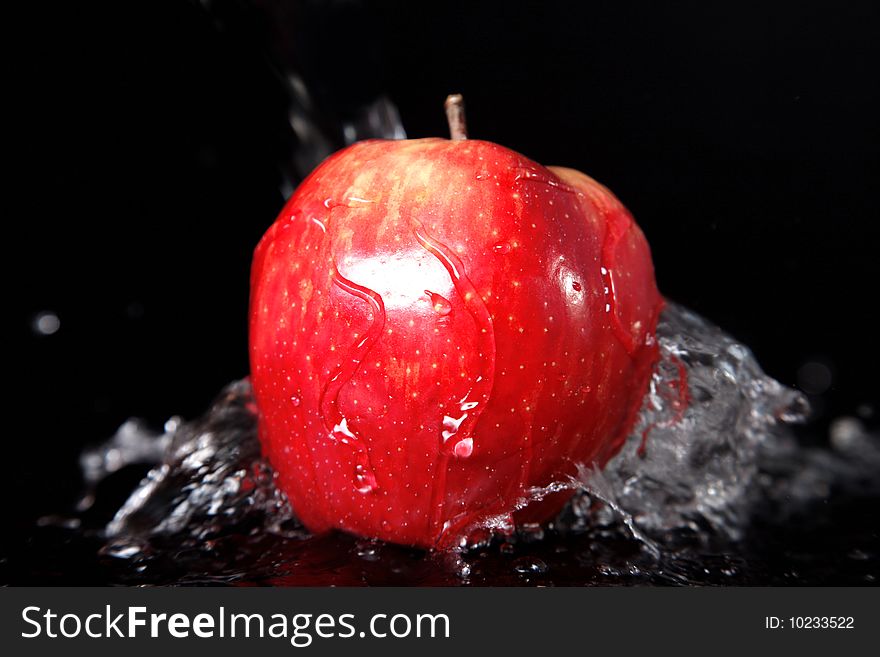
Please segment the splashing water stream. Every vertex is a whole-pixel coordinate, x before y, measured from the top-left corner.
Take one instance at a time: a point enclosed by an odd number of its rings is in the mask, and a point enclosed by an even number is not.
[[[657,333],[661,354],[636,424],[620,453],[601,471],[582,463],[573,477],[530,492],[525,504],[566,488],[574,496],[554,523],[511,528],[509,516],[487,520],[487,528],[496,536],[448,553],[431,553],[338,534],[313,536],[302,527],[284,496],[273,486],[274,472],[261,455],[248,382],[231,383],[204,416],[190,423],[170,419],[163,433],[153,433],[137,421],[126,422],[108,442],[83,454],[81,461],[87,488],[74,518],[43,518],[31,543],[31,559],[42,567],[31,578],[56,572],[89,572],[90,583],[215,584],[363,585],[536,584],[694,584],[871,583],[876,581],[880,538],[875,527],[865,527],[880,497],[880,441],[848,417],[834,423],[829,447],[808,447],[799,442],[791,425],[804,421],[808,409],[804,397],[763,374],[749,350],[689,310],[670,303],[662,314]],[[151,469],[107,522],[99,511],[115,478],[138,464]],[[682,407],[681,381],[686,381],[689,403]],[[65,566],[63,559],[78,559],[77,566]],[[70,548],[57,553],[59,539]],[[481,400],[473,390],[466,399]]]

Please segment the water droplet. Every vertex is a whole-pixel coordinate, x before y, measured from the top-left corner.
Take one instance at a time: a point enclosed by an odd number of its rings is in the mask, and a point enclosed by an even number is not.
[[[465,412],[460,418],[454,418],[447,415],[443,417],[442,424],[443,429],[441,433],[444,443],[457,433],[462,422],[469,416]]]
[[[299,407],[301,404],[301,398],[295,395],[294,395],[290,397],[290,400],[294,407]]]
[[[520,539],[527,543],[532,542],[538,542],[543,540],[545,534],[543,526],[539,523],[523,523],[518,527]]]
[[[572,289],[579,292],[582,290],[582,285],[578,282],[573,280],[572,285]]]
[[[355,466],[355,489],[362,494],[367,494],[372,492],[378,487],[376,478],[370,469],[360,462],[359,464]]]
[[[466,438],[461,440],[454,446],[453,453],[457,458],[469,458],[473,452],[473,438]]]
[[[32,327],[35,333],[46,336],[54,334],[60,329],[61,323],[58,315],[50,311],[44,311],[35,316],[32,323]]]
[[[425,292],[429,296],[433,308],[436,313],[441,316],[448,316],[452,311],[452,303],[442,296],[426,289]]]
[[[137,555],[142,551],[139,547],[126,543],[116,544],[112,543],[103,548],[101,553],[115,558],[128,559]]]
[[[356,437],[350,430],[347,425],[347,418],[342,417],[341,421],[333,427],[332,434],[333,432],[334,437],[338,437],[337,434],[340,434],[349,438],[355,439]]]
[[[511,249],[511,245],[505,242],[501,242],[493,246],[493,251],[498,254],[503,255],[510,253]]]
[[[357,556],[366,561],[371,562],[377,561],[379,558],[378,549],[376,544],[370,541],[358,541],[355,546],[355,549]]]
[[[812,361],[806,363],[799,368],[796,374],[797,385],[805,392],[809,394],[818,395],[826,392],[833,382],[832,370],[825,363]]]
[[[540,558],[528,556],[517,558],[513,563],[514,571],[522,575],[538,575],[546,573],[549,569],[548,565],[542,560]]]

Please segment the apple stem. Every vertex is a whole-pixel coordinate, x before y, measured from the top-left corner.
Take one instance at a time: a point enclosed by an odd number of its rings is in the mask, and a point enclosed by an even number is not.
[[[449,127],[451,141],[452,140],[456,141],[468,139],[465,117],[464,102],[462,94],[451,94],[445,100],[444,107]]]

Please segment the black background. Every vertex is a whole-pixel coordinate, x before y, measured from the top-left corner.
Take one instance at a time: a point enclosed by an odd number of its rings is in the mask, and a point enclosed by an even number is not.
[[[804,384],[802,365],[815,362],[831,374],[831,388],[812,396],[817,415],[813,435],[821,437],[830,418],[859,413],[871,424],[877,393],[878,202],[878,4],[866,1],[636,3],[632,2],[260,2],[258,7],[234,2],[36,3],[4,19],[10,33],[5,99],[14,173],[8,183],[5,243],[13,394],[6,410],[7,482],[16,488],[15,515],[21,519],[65,508],[78,488],[76,457],[83,445],[104,439],[129,416],[142,416],[158,428],[170,415],[197,416],[224,384],[247,373],[246,317],[250,252],[281,206],[281,167],[297,144],[286,120],[287,96],[276,70],[294,65],[310,85],[327,126],[384,92],[397,104],[409,137],[446,136],[442,100],[453,90],[466,94],[471,137],[498,142],[541,162],[579,168],[608,185],[632,210],[652,245],[659,284],[664,294],[706,315],[752,347],[768,372],[788,385]],[[47,309],[60,317],[60,331],[46,337],[33,329],[34,316]]]

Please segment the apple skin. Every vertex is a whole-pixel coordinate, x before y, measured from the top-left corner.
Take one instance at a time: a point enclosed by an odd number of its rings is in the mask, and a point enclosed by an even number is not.
[[[260,440],[299,518],[314,533],[337,529],[368,537],[427,548],[455,545],[476,527],[510,518],[531,489],[574,475],[578,463],[602,465],[620,449],[641,403],[657,353],[654,332],[663,301],[656,287],[648,244],[629,213],[609,191],[579,171],[544,167],[502,146],[477,140],[422,139],[360,142],[328,158],[297,189],[257,247],[253,261],[249,318],[251,377],[258,412]],[[556,496],[528,513],[540,520],[558,511],[566,496]]]

